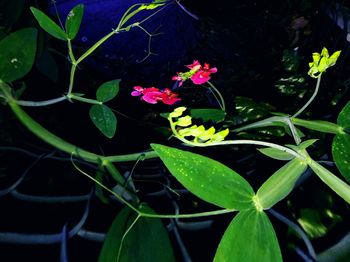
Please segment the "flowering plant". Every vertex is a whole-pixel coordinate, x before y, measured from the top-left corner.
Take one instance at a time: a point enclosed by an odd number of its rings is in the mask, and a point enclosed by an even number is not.
[[[349,141],[350,101],[340,112],[336,123],[322,120],[303,119],[299,118],[314,100],[320,87],[321,76],[329,67],[334,66],[340,54],[338,50],[330,56],[326,47],[319,53],[313,53],[309,73],[312,78],[317,78],[315,91],[308,101],[294,114],[269,112],[272,116],[238,124],[226,117],[235,113],[226,110],[224,98],[221,93],[209,80],[220,75],[218,69],[207,63],[201,64],[197,59],[187,66],[188,72],[179,72],[171,78],[181,86],[189,79],[195,85],[205,85],[216,99],[220,108],[191,108],[183,104],[183,100],[169,88],[143,87],[139,85],[128,88],[128,96],[136,97],[152,106],[160,102],[170,107],[169,112],[163,114],[169,122],[170,139],[174,138],[172,146],[152,143],[149,149],[140,152],[117,155],[106,155],[84,149],[58,136],[27,114],[23,107],[42,107],[64,102],[80,102],[90,105],[89,116],[94,125],[108,138],[114,138],[117,126],[116,112],[106,105],[118,95],[120,79],[109,80],[96,88],[96,98],[88,98],[83,94],[74,92],[76,71],[84,60],[113,35],[139,28],[148,33],[141,22],[131,22],[137,13],[165,8],[166,0],[155,0],[146,4],[135,4],[128,9],[119,22],[117,27],[78,57],[72,44],[78,32],[84,12],[84,5],[78,5],[69,12],[64,29],[39,9],[32,7],[31,10],[40,27],[54,38],[65,42],[70,64],[70,75],[66,93],[56,98],[42,101],[21,100],[19,91],[16,87],[30,71],[35,60],[37,49],[37,28],[26,28],[13,32],[0,40],[0,96],[3,103],[26,128],[41,140],[67,156],[74,172],[82,174],[94,183],[90,194],[82,196],[46,198],[28,197],[33,201],[39,198],[44,201],[86,201],[86,211],[78,225],[68,230],[65,223],[61,234],[35,235],[29,237],[25,234],[9,233],[0,234],[1,241],[14,243],[41,244],[62,242],[61,260],[66,261],[68,239],[78,235],[103,240],[99,261],[175,261],[174,246],[180,246],[186,261],[190,260],[186,255],[185,249],[178,232],[179,225],[184,224],[179,219],[213,217],[224,214],[232,215],[232,220],[218,244],[212,261],[282,261],[282,254],[276,233],[269,216],[273,216],[291,227],[305,242],[311,260],[316,260],[317,256],[301,228],[277,212],[277,204],[286,199],[297,186],[301,178],[313,174],[335,194],[338,199],[350,205]],[[229,146],[224,149],[246,154],[239,147],[243,145],[253,146],[265,157],[285,162],[264,181],[254,181],[246,175],[242,175],[217,160],[191,151],[195,149],[213,147],[212,152],[217,152],[219,146]],[[114,206],[118,208],[115,218],[106,235],[84,231],[82,225],[86,222],[92,197],[109,207]],[[337,169],[329,170],[310,149],[317,140],[311,135],[303,136],[300,129],[310,130],[334,137],[332,143],[332,156]],[[274,129],[283,128],[290,143],[286,144],[260,139],[239,139],[242,133],[247,134],[253,130],[267,127]],[[198,212],[183,213],[172,194],[179,196],[189,194],[203,203],[208,203],[209,209]],[[134,172],[138,162],[152,159],[158,161],[157,171],[165,180],[160,182],[141,175],[137,177]],[[161,193],[144,194],[140,184],[144,182],[163,185]],[[175,211],[163,211],[161,202],[149,200],[164,193]],[[26,173],[12,185],[0,191],[0,197],[14,191],[22,181]],[[51,157],[62,160],[62,155],[55,157],[53,153],[40,155],[28,170],[40,160]],[[209,223],[200,221],[191,221],[197,228]],[[175,179],[184,187],[178,190],[171,183]],[[166,227],[163,222],[170,218],[170,224]],[[123,176],[122,171],[126,165],[127,169]],[[135,163],[131,168],[127,163]],[[169,232],[173,234],[173,238],[169,238]]]

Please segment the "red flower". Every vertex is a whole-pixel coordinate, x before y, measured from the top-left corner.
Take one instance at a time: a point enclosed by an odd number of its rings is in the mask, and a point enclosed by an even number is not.
[[[136,90],[131,93],[132,96],[138,96],[142,95],[140,100],[143,100],[148,103],[153,104],[157,104],[158,101],[162,101],[163,103],[168,105],[172,105],[178,101],[182,100],[176,96],[178,96],[178,95],[174,93],[169,89],[167,88],[163,90],[159,90],[159,89],[154,87],[144,88],[140,86],[136,86],[135,85],[134,90]]]

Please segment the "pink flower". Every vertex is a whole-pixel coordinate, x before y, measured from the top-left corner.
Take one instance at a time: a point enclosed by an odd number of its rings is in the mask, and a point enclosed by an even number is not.
[[[185,66],[192,70],[196,72],[197,71],[200,69],[201,69],[202,66],[201,65],[198,61],[199,60],[194,60],[193,64],[192,64]]]
[[[207,63],[206,62],[202,68],[198,71],[190,78],[193,82],[195,84],[202,84],[210,80],[211,77],[209,76],[213,73],[215,73],[217,72],[217,68],[216,67],[212,68],[209,67],[211,66]]]
[[[154,87],[144,88],[140,86],[136,86],[135,85],[134,90],[136,90],[131,93],[132,96],[138,96],[142,95],[140,100],[143,100],[148,103],[153,104],[157,104],[159,100],[160,101],[161,101],[165,104],[172,105],[178,101],[182,100],[181,99],[176,97],[178,96],[178,95],[172,92],[170,89],[166,88],[163,90],[158,90],[160,89]]]
[[[210,80],[210,75],[217,72],[217,68],[216,67],[212,68],[211,69],[209,63],[204,63],[204,67],[197,61],[199,60],[194,60],[192,64],[185,66],[190,69],[190,71],[177,73],[177,75],[172,77],[172,81],[173,80],[179,81],[179,86],[181,86],[186,79],[191,79],[193,83],[198,85],[206,82]]]

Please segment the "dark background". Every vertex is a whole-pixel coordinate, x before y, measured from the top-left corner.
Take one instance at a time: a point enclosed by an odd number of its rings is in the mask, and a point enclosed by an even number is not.
[[[122,79],[119,96],[107,104],[119,112],[117,134],[113,139],[105,138],[92,124],[88,115],[89,105],[65,102],[44,108],[26,108],[26,112],[49,130],[68,141],[89,150],[107,155],[140,152],[148,149],[150,143],[178,145],[176,141],[168,141],[168,136],[159,131],[167,128],[167,121],[158,114],[173,109],[163,105],[149,105],[130,95],[133,85],[164,87],[173,87],[172,76],[196,59],[219,68],[211,80],[226,98],[228,118],[237,121],[236,98],[240,96],[251,97],[255,102],[270,104],[276,112],[293,113],[304,104],[313,91],[315,80],[306,76],[312,52],[320,51],[325,45],[331,53],[337,50],[344,50],[337,66],[329,70],[323,79],[319,96],[309,109],[306,117],[334,121],[338,113],[347,101],[348,57],[349,49],[346,34],[327,14],[327,10],[332,10],[336,1],[303,0],[297,1],[206,1],[182,1],[189,12],[199,17],[198,21],[175,5],[164,15],[160,14],[144,26],[163,34],[154,38],[152,43],[158,55],[139,63],[147,38],[139,32],[126,33],[104,45],[91,57],[80,65],[75,82],[75,91],[84,93],[89,97],[94,97],[96,88],[104,82],[113,79]],[[46,205],[23,202],[7,196],[1,199],[0,232],[59,233],[64,223],[71,227],[81,218],[85,204]],[[44,100],[59,96],[67,90],[70,65],[64,43],[51,38],[41,31],[36,64],[29,75],[24,78],[27,88],[21,99],[26,100]],[[88,194],[92,184],[72,168],[70,162],[59,162],[52,160],[43,160],[33,168],[19,189],[29,194],[48,195],[65,195]],[[227,164],[246,177],[256,189],[280,164],[260,156],[251,148],[241,150],[216,148],[197,151]],[[204,230],[192,231],[184,230],[180,232],[193,261],[211,261],[220,239],[232,216],[227,215],[214,218],[213,227]],[[7,108],[1,107],[1,126],[2,124],[1,145],[24,148],[34,153],[49,152],[53,149],[37,139],[22,127]],[[116,23],[112,20],[114,7],[105,6],[110,1],[96,1],[88,11],[96,16],[87,18],[74,45],[74,51],[81,54],[93,38],[110,30]],[[0,243],[0,261],[59,261],[59,245],[24,246]],[[275,208],[293,220],[301,207],[314,207],[318,201],[309,192],[309,198],[303,197],[306,192],[314,191],[317,196],[329,191],[314,178],[310,179],[288,197],[288,203],[279,203]],[[1,151],[3,185],[13,183],[32,162],[33,158],[15,151]],[[120,207],[116,205],[104,205],[97,198],[93,198],[86,227],[97,232],[106,232]],[[69,240],[68,249],[70,261],[96,261],[102,244],[75,238]],[[303,243],[289,232],[284,224],[271,217],[277,234],[285,261],[302,261],[293,248],[293,244],[304,248]],[[176,90],[182,98],[181,105],[192,107],[216,107],[215,103],[205,94],[187,84],[184,88]],[[30,13],[29,6],[33,5],[53,13],[52,4],[41,1],[27,1],[18,21],[10,26],[12,31],[25,26],[37,26]],[[146,194],[159,189],[140,183],[141,197],[160,213],[168,213],[172,211],[168,198],[151,198]],[[304,87],[292,93],[281,92],[277,86],[278,80],[301,73],[305,78]],[[315,249],[319,252],[336,242],[349,225],[344,222],[334,227],[325,238],[315,240]],[[198,212],[212,208],[191,195],[185,194],[178,202],[184,212]],[[294,52],[300,60],[300,65],[295,72],[287,72],[282,61],[285,49]],[[293,43],[297,33],[292,27],[293,20],[303,16],[309,23],[299,31],[299,40]],[[76,1],[57,1],[57,5],[64,15]],[[333,207],[339,214],[347,214],[344,205],[336,202]],[[138,165],[139,172],[147,166],[161,167],[160,163],[156,161]],[[132,169],[131,163],[118,167],[125,172]],[[181,187],[169,175],[165,174],[175,188]],[[330,145],[330,137],[322,137],[326,145]],[[180,262],[179,248],[175,243],[175,251]],[[245,161],[236,161],[248,155],[252,156]],[[53,60],[48,64],[47,52]],[[337,1],[347,7],[347,1]],[[299,92],[304,92],[305,96],[299,97]],[[126,7],[126,1],[119,5]],[[83,37],[89,34],[88,41]],[[15,82],[15,88],[21,85]],[[285,137],[279,140],[285,143]]]

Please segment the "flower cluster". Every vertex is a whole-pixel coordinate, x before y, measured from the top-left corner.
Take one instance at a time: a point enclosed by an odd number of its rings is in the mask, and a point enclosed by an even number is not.
[[[312,54],[313,60],[313,62],[310,62],[309,65],[310,69],[308,73],[311,77],[316,78],[317,78],[330,67],[334,65],[335,65],[336,62],[341,52],[342,51],[338,51],[334,52],[330,57],[327,48],[324,47],[321,52],[321,54],[316,52]]]
[[[206,143],[206,144],[215,142],[219,142],[225,139],[225,138],[229,133],[229,129],[227,128],[221,131],[217,132],[213,126],[208,129],[204,129],[206,128],[202,125],[198,126],[196,125],[192,125],[192,120],[191,116],[185,115],[187,116],[182,116],[184,111],[186,110],[186,107],[177,107],[173,112],[169,114],[169,121],[176,131],[175,135],[180,139],[196,143]],[[184,138],[186,137],[193,137],[192,141]],[[177,131],[175,128],[178,127],[183,127]],[[176,118],[176,121],[173,121],[173,118]]]
[[[157,104],[159,100],[160,101],[168,105],[172,105],[178,101],[182,100],[176,96],[178,96],[178,95],[172,92],[170,89],[166,88],[164,90],[160,90],[160,89],[154,87],[144,88],[140,86],[136,86],[135,85],[134,90],[136,90],[131,93],[132,96],[141,96],[141,100],[143,100],[148,103],[153,104]]]
[[[199,85],[205,83],[210,80],[210,75],[217,72],[217,68],[216,67],[210,68],[210,66],[208,63],[204,63],[204,66],[201,65],[198,61],[199,60],[195,60],[192,65],[187,65],[187,68],[191,69],[189,70],[191,71],[177,73],[177,75],[172,77],[172,81],[173,80],[179,81],[179,86],[181,86],[186,79],[191,79],[193,83]]]

